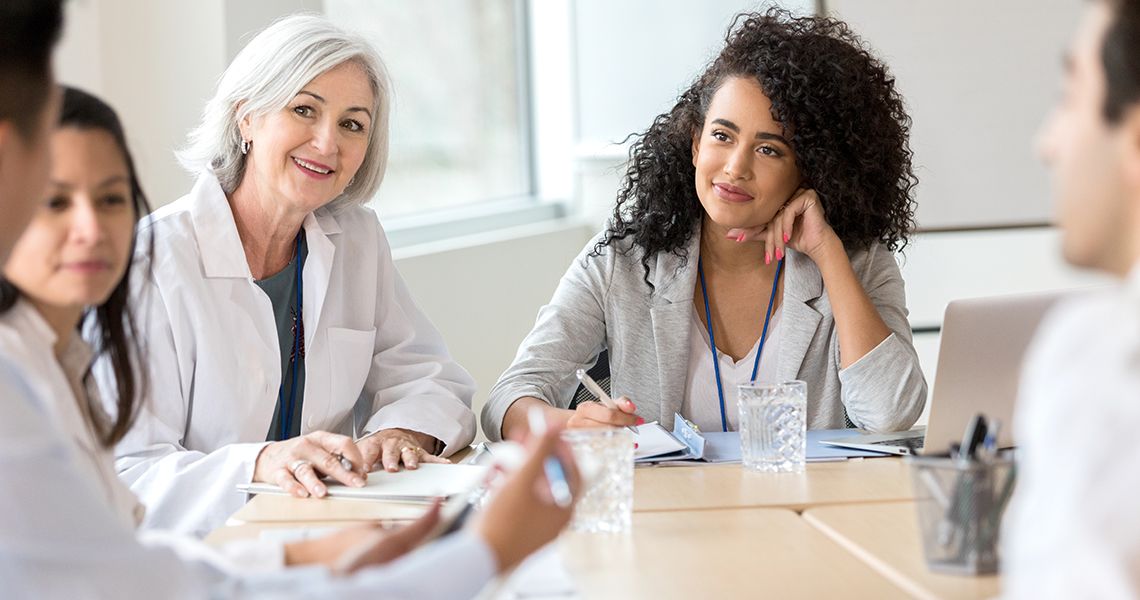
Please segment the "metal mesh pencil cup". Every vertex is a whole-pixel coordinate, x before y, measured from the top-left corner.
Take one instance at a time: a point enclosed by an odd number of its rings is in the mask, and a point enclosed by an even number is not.
[[[916,496],[918,521],[927,565],[933,571],[951,574],[974,575],[997,573],[999,565],[999,536],[1002,517],[1015,483],[1016,469],[1012,452],[1004,452],[986,460],[962,461],[947,457],[909,457]]]

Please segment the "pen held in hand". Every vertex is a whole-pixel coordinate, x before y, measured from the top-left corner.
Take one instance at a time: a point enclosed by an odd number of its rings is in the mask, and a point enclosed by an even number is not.
[[[576,375],[580,382],[585,386],[587,390],[594,394],[605,407],[612,410],[620,410],[614,401],[586,371],[585,369],[577,369]],[[638,432],[637,428],[633,426],[626,426],[624,427],[636,435]]]
[[[572,504],[573,496],[562,464],[556,456],[548,456],[544,461],[544,470],[548,483],[550,492],[554,501],[559,507],[566,508]],[[530,430],[533,435],[540,436],[544,435],[546,431],[546,422],[541,409],[533,406],[528,413],[528,418]]]

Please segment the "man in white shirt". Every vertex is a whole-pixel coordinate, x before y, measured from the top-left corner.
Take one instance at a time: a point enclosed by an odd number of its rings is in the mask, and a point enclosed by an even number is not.
[[[1083,20],[1066,58],[1065,96],[1045,125],[1040,151],[1052,170],[1065,259],[1073,265],[1107,272],[1123,280],[1115,289],[1072,301],[1052,313],[1043,324],[1026,361],[1014,429],[1020,445],[1018,488],[1005,520],[1004,545],[1005,595],[1014,598],[1134,598],[1140,596],[1140,421],[1140,0],[1098,0],[1088,3]]]

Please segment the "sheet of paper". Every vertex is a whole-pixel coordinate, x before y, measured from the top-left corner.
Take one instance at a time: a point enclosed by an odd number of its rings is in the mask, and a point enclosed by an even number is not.
[[[648,458],[685,450],[686,446],[677,439],[657,422],[655,421],[638,426],[635,441],[638,445],[634,454],[635,461]]]
[[[367,484],[360,489],[328,481],[328,492],[330,497],[415,502],[427,502],[436,497],[447,497],[466,492],[482,482],[488,471],[488,467],[476,465],[463,465],[426,463],[415,470],[402,470],[395,473],[376,471],[369,474]],[[253,483],[238,486],[239,490],[252,494],[286,494],[281,488],[273,484]]]

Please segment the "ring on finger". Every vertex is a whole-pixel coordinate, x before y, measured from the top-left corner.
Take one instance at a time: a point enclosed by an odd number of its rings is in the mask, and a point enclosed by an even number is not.
[[[401,454],[408,452],[412,452],[418,456],[422,454],[423,450],[417,446],[405,446],[401,448]]]
[[[312,466],[307,460],[299,459],[294,461],[288,465],[288,470],[292,473],[296,473],[298,469],[302,467],[307,465]]]

